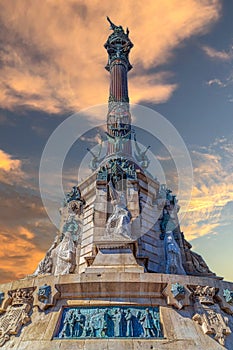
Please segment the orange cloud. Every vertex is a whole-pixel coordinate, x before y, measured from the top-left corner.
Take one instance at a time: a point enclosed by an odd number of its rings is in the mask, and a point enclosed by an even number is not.
[[[133,97],[130,99],[132,103],[136,103],[141,100],[146,101],[154,102],[158,103],[167,101],[171,96],[177,87],[177,84],[174,84],[166,82],[167,76],[166,72],[162,72],[164,73],[159,73],[147,75],[135,76],[129,81],[130,95]]]
[[[35,236],[35,234],[26,228],[24,227],[19,227],[19,232],[20,236],[27,238],[25,239],[29,239],[29,240],[34,238]]]
[[[21,161],[16,159],[12,159],[12,156],[2,150],[0,150],[0,169],[8,172],[8,171],[20,169],[21,165]]]
[[[25,177],[26,179],[26,174],[22,171],[21,166],[22,168],[22,161],[17,159],[14,159],[11,155],[0,149],[0,181],[5,184],[13,184],[22,182]]]
[[[183,223],[182,227],[185,233],[185,235],[186,239],[191,240],[196,238],[202,236],[209,234],[214,234],[215,232],[215,228],[219,227],[218,226],[218,224],[209,224],[207,221],[206,224],[201,226],[196,223],[191,223],[190,221],[186,227]]]
[[[150,0],[143,2],[136,0],[110,2],[106,0],[89,2],[68,0],[54,0],[47,2],[33,1],[28,8],[28,1],[24,0],[17,2],[10,0],[2,4],[0,18],[3,24],[1,34],[5,43],[4,51],[0,52],[0,58],[3,63],[1,70],[0,97],[0,102],[3,108],[14,109],[20,107],[37,109],[53,113],[63,112],[67,110],[78,110],[84,107],[105,102],[108,94],[109,76],[103,68],[108,58],[103,46],[109,33],[108,24],[105,18],[108,14],[115,23],[130,27],[130,34],[135,46],[132,51],[131,60],[136,75],[132,80],[130,95],[135,103],[149,98],[153,102],[165,102],[171,95],[178,85],[169,82],[163,77],[158,81],[152,78],[146,78],[147,69],[158,66],[170,60],[174,54],[174,49],[192,36],[205,33],[219,17],[221,12],[221,0],[182,0],[158,1]]]
[[[8,281],[7,275],[12,272],[14,272],[16,278],[23,278],[28,274],[34,271],[39,261],[43,258],[44,252],[39,249],[31,240],[35,235],[25,227],[20,227],[13,233],[0,232],[1,245],[0,256],[1,260],[5,264],[1,264],[1,270],[4,274],[5,271],[5,280]]]

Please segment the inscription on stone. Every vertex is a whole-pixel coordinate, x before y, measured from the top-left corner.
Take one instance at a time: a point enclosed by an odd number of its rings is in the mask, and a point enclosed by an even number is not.
[[[107,307],[76,307],[64,308],[54,337],[62,339],[73,338],[162,338],[163,336],[160,322],[159,307],[137,307],[115,306]]]

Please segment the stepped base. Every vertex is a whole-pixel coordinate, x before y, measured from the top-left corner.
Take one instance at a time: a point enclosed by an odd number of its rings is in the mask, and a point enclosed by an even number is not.
[[[10,323],[18,321],[10,316],[16,307],[8,295],[12,295],[12,291],[30,288],[33,294],[31,309],[24,324],[15,329],[15,334],[9,333],[9,337],[0,348],[4,350],[52,350],[79,349],[92,350],[96,349],[113,350],[134,350],[143,349],[172,350],[176,349],[195,350],[217,350],[233,348],[233,306],[224,299],[224,291],[233,289],[233,283],[214,279],[183,275],[167,275],[163,274],[117,271],[122,262],[118,258],[118,251],[116,247],[108,254],[107,249],[100,248],[93,263],[85,273],[59,276],[48,276],[31,277],[6,284],[0,285],[0,290],[6,296],[0,308],[5,311],[0,317],[0,323],[3,316]],[[108,338],[105,333],[100,333],[98,338],[94,333],[87,335],[83,333],[80,337],[72,338],[68,332],[63,338],[62,333],[64,325],[64,310],[73,310],[79,310],[86,315],[90,312],[108,312],[112,315],[117,314],[122,308],[126,313],[129,308],[137,317],[137,308],[145,316],[147,308],[151,313],[155,310],[159,313],[161,328],[161,333],[159,338],[153,335],[148,337],[144,333],[140,338],[128,333],[125,337]],[[202,314],[198,308],[203,305],[203,310],[214,310],[218,318],[214,320],[213,326],[203,323]],[[140,270],[132,253],[125,250],[121,259],[130,266]],[[40,288],[51,286],[51,292],[47,301],[39,297]],[[218,328],[224,339],[226,345],[221,345],[214,337],[219,336],[213,332],[217,321]],[[173,289],[178,284],[184,287],[185,293],[175,294],[180,291]],[[110,270],[104,264],[104,272],[100,273],[101,265],[108,262]],[[196,304],[195,298],[199,297],[200,304]],[[145,328],[145,323],[141,322],[143,327]],[[193,297],[195,292],[197,297]]]
[[[120,248],[114,247],[104,247],[98,246],[98,252],[96,256],[93,261],[92,265],[86,268],[85,273],[100,273],[109,271],[114,272],[136,272],[140,273],[144,272],[144,268],[138,264],[130,248],[118,247]]]

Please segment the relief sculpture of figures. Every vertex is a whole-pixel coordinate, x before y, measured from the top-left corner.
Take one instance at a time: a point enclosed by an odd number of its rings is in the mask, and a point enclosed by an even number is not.
[[[77,310],[76,314],[75,312],[74,325],[74,335],[75,337],[79,337],[83,334],[85,323],[85,317],[81,312],[80,310]]]
[[[113,316],[111,314],[109,309],[106,309],[104,312],[104,317],[103,315],[104,320],[102,334],[103,337],[113,337],[114,335],[114,325]]]
[[[127,327],[126,336],[129,337],[133,337],[134,331],[133,322],[134,324],[134,317],[135,317],[132,313],[130,309],[128,309],[126,315]]]
[[[163,336],[160,324],[160,318],[158,308],[147,307],[133,307],[129,308],[125,307],[109,306],[108,308],[100,307],[96,308],[88,307],[81,307],[65,308],[61,319],[61,323],[55,338],[104,338],[116,338],[120,337],[131,338],[157,338]]]
[[[113,207],[113,211],[107,222],[106,227],[106,236],[122,236],[126,238],[131,238],[131,214],[126,205],[126,201],[125,194],[122,192],[124,191],[120,192],[116,191],[113,185],[112,181],[110,181],[109,184],[109,188],[110,194],[112,201]]]
[[[59,335],[59,338],[73,337],[74,335],[73,328],[73,324],[74,316],[73,318],[74,312],[74,310],[68,310],[68,311],[65,316],[63,324],[63,327]]]
[[[104,320],[103,319],[103,314],[101,313],[100,312],[98,308],[92,315],[90,319],[90,321],[89,325],[91,329],[90,335],[97,338],[102,336],[103,324]]]
[[[142,323],[143,321],[144,336],[147,337],[155,337],[156,335],[155,325],[153,317],[151,313],[148,308],[147,308],[145,313],[141,319]]]
[[[121,315],[120,310],[116,309],[112,317],[112,319],[114,323],[114,335],[118,337],[120,336],[120,327]]]

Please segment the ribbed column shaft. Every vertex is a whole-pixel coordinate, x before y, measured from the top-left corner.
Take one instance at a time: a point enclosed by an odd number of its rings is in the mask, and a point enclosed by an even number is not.
[[[123,102],[127,102],[128,100],[128,95],[127,76],[127,72],[125,66],[122,64],[114,64],[111,70],[110,87],[110,98],[111,98],[115,101]]]
[[[129,53],[133,45],[129,38],[129,33],[128,28],[125,33],[122,26],[117,26],[107,17],[110,24],[110,27],[113,32],[108,38],[108,39],[104,46],[108,53],[108,62],[105,68],[110,72],[110,83],[109,108],[107,118],[108,149],[108,155],[116,153],[123,153],[126,155],[131,155],[131,118],[129,110],[128,85],[127,78],[127,73],[132,67],[128,59]]]

